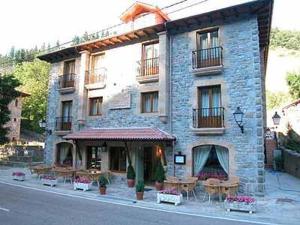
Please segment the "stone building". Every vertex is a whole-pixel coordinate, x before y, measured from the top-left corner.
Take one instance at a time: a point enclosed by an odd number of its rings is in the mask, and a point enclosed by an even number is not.
[[[243,189],[246,184],[253,184],[253,192],[264,194],[264,131],[266,114],[265,107],[265,74],[273,4],[271,0],[249,2],[181,18],[170,19],[168,14],[155,7],[140,3],[133,4],[121,17],[124,23],[117,31],[106,30],[100,34],[100,38],[44,54],[38,58],[52,63],[49,85],[49,101],[47,119],[47,129],[53,131],[51,135],[47,135],[45,157],[47,163],[69,164],[77,168],[95,168],[112,171],[116,176],[125,177],[128,164],[132,163],[136,171],[137,177],[151,183],[156,165],[159,160],[164,164],[168,174],[180,177],[191,176],[201,176],[201,173],[229,176],[235,175],[240,177]],[[233,114],[240,107],[243,119],[239,128]]]
[[[10,112],[10,121],[7,123],[6,123],[5,127],[8,127],[9,129],[7,136],[10,142],[19,141],[20,139],[20,133],[21,123],[22,103],[22,99],[25,97],[29,96],[29,94],[21,92],[21,93],[20,97],[17,98],[11,102],[8,106],[8,108]]]

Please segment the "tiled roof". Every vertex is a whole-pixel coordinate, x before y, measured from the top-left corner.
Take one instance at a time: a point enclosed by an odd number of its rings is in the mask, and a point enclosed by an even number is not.
[[[163,140],[168,141],[175,140],[175,137],[159,129],[155,128],[92,128],[94,129],[89,129],[83,130],[69,134],[63,137],[66,139],[83,140],[138,140],[152,140],[156,141]]]

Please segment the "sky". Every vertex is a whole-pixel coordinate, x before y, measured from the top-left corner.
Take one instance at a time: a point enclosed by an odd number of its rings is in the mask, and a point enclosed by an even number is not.
[[[36,45],[40,46],[45,42],[55,44],[58,39],[62,43],[71,40],[76,35],[82,35],[85,31],[91,33],[116,24],[120,23],[120,15],[130,6],[136,1],[134,0],[111,0],[107,1],[101,0],[2,0],[0,6],[0,54],[7,54],[12,45],[18,48],[30,48]],[[300,30],[300,14],[299,12],[300,0],[275,0],[274,8],[272,26],[284,29]],[[161,7],[180,1],[181,0],[141,0],[141,1]],[[214,5],[234,4],[244,0],[207,0]],[[202,0],[187,0],[193,2]]]

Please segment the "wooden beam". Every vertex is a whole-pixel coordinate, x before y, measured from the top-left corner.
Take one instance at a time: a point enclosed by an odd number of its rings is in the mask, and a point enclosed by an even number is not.
[[[95,45],[99,48],[102,46],[107,46],[107,45],[101,42],[96,42]]]
[[[136,33],[138,32],[133,32],[133,35],[137,37],[137,38],[141,38],[142,37],[138,34]]]
[[[106,39],[108,40],[104,40],[104,42],[110,44],[110,45],[114,45],[116,43],[111,41],[112,40]]]
[[[149,37],[150,35],[147,31],[143,30],[141,31],[143,35]]]
[[[125,35],[121,35],[123,36],[120,36],[120,38],[123,38],[128,41],[132,40],[129,36]]]
[[[121,39],[117,37],[114,37],[110,39],[114,39],[112,40],[115,41],[119,43],[123,43],[123,39],[122,41]]]

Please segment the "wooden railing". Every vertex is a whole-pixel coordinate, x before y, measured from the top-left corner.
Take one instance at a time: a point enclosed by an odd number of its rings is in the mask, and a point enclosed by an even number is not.
[[[59,88],[66,88],[75,87],[75,79],[76,75],[72,73],[70,74],[66,74],[59,76]]]
[[[203,49],[193,51],[192,54],[192,59],[193,69],[210,67],[215,66],[219,66],[223,64],[223,48],[221,47],[215,47],[211,48]]]
[[[219,128],[224,127],[224,108],[222,107],[215,107],[213,108],[205,108],[193,109],[193,127],[196,128]]]
[[[138,61],[139,66],[138,68],[138,72],[139,76],[148,76],[155,75],[159,73],[159,57],[154,57],[156,58],[143,59],[145,60]]]
[[[89,71],[86,71],[85,79],[85,83],[88,84],[93,84],[98,83],[105,82],[107,74],[107,69],[104,67],[103,67]]]
[[[71,130],[72,126],[72,117],[56,117],[56,124],[55,129],[58,131],[66,131]]]

